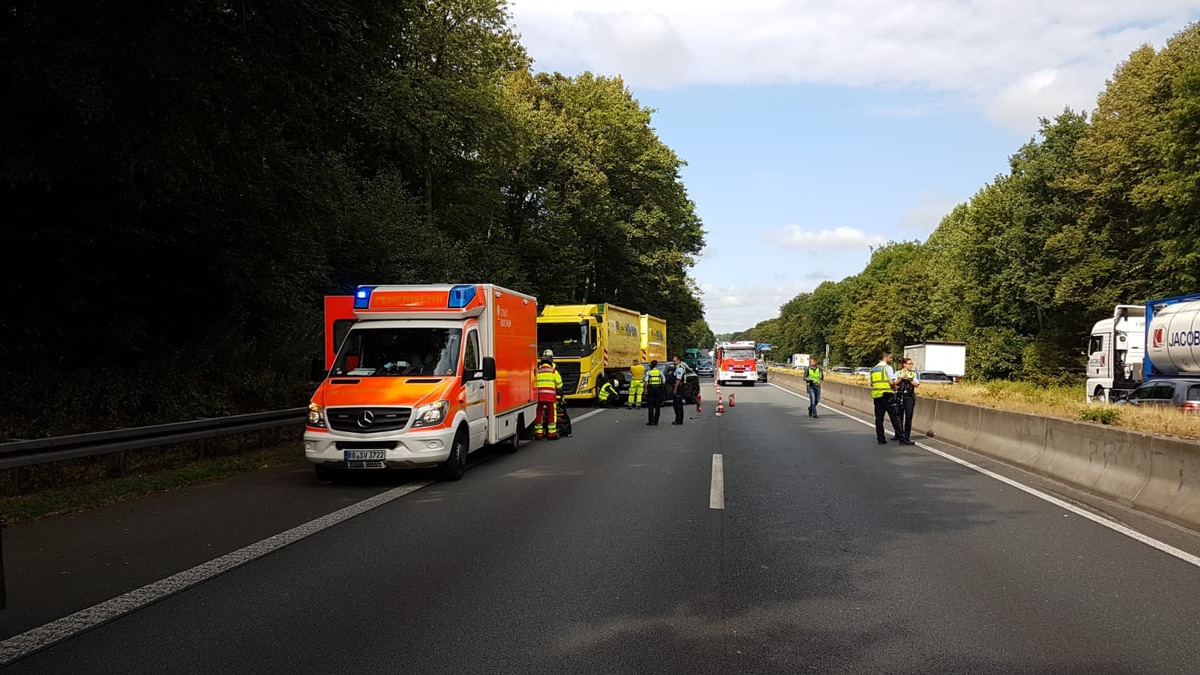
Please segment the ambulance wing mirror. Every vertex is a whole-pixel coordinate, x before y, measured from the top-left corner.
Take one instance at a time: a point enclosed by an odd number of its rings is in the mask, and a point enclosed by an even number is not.
[[[494,357],[484,357],[482,360],[482,378],[486,381],[493,381],[497,378],[496,363]]]

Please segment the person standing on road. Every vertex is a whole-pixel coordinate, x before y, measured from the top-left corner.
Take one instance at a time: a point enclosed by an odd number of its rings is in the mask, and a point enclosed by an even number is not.
[[[912,418],[915,406],[915,393],[920,384],[919,375],[912,369],[913,361],[909,358],[904,358],[901,363],[901,370],[896,373],[896,408],[901,425],[893,439],[904,445],[916,445],[911,439]]]
[[[543,356],[535,376],[537,403],[535,423],[535,439],[549,438],[553,440],[558,438],[557,411],[558,396],[562,388],[562,378],[555,368],[552,361],[552,351],[549,356]]]
[[[807,369],[804,379],[807,385],[807,391],[810,404],[808,411],[810,417],[818,418],[817,409],[820,399],[821,385],[823,381],[824,377],[823,369],[819,366],[816,358],[810,358],[810,363]]]
[[[682,425],[684,422],[684,384],[686,380],[687,368],[683,365],[681,356],[677,355],[673,357],[674,370],[673,375],[673,404],[675,419],[671,425]]]
[[[641,407],[644,390],[645,367],[634,358],[631,367],[631,379],[626,407],[632,409]]]
[[[869,376],[871,394],[874,406],[875,426],[878,444],[888,444],[883,428],[884,415],[888,414],[897,437],[901,434],[900,428],[894,406],[894,390],[896,379],[895,372],[891,365],[892,356],[890,351],[884,350],[881,356],[881,361],[871,369]]]
[[[648,425],[658,426],[662,406],[664,401],[664,379],[663,372],[658,369],[658,360],[651,360],[649,366],[646,370],[644,379],[648,410]]]

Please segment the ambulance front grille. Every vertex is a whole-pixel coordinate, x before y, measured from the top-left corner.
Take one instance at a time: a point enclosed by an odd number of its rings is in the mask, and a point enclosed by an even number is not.
[[[401,430],[407,426],[413,409],[406,407],[341,407],[327,409],[328,423],[333,430],[358,433],[376,433]]]

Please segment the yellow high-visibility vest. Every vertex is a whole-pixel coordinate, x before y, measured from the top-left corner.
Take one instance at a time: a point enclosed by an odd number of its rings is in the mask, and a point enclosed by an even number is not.
[[[873,399],[880,398],[886,393],[890,393],[893,390],[891,384],[887,377],[886,368],[886,364],[881,363],[870,370],[870,375],[871,395]]]

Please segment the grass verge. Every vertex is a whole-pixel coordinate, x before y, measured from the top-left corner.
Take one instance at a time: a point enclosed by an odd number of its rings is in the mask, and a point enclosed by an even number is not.
[[[194,461],[155,473],[124,476],[86,485],[47,489],[24,495],[0,498],[0,515],[7,524],[25,522],[45,517],[69,513],[127,500],[141,496],[195,485],[253,470],[257,470],[303,460],[303,452],[294,440],[271,447],[253,452]]]

